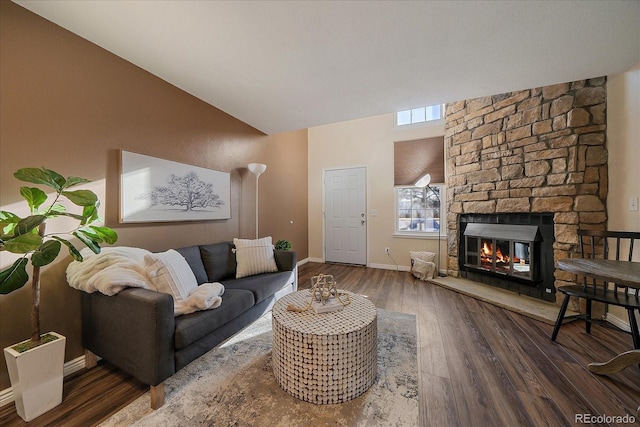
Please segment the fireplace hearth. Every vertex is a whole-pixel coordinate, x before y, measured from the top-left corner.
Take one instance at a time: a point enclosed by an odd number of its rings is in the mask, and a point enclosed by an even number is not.
[[[461,276],[481,283],[506,289],[522,294],[549,301],[555,301],[555,292],[553,272],[553,214],[532,214],[516,213],[518,214],[461,215],[459,253]]]

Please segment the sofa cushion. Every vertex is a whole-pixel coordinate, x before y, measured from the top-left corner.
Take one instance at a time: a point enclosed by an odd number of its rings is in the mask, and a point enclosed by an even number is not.
[[[276,263],[279,271],[293,271],[297,264],[297,259],[296,252],[288,251],[274,250],[274,254]]]
[[[252,276],[245,277],[238,279],[228,280],[222,282],[226,290],[235,289],[243,289],[251,291],[255,297],[256,304],[266,299],[284,287],[292,278],[293,273],[290,270],[285,272],[268,273]]]
[[[211,310],[201,311],[181,316],[175,317],[175,349],[181,349],[195,342],[219,327],[234,319],[249,309],[256,303],[252,291],[240,289],[227,289],[224,294],[222,304],[218,308]]]
[[[206,283],[209,282],[205,268],[201,257],[200,246],[188,246],[190,247],[179,248],[175,250],[178,252],[184,257],[191,268],[196,278],[198,284]]]
[[[224,242],[213,244],[200,246],[200,251],[201,257],[209,282],[216,282],[235,277],[236,265],[235,256],[232,251],[234,245],[230,242]]]

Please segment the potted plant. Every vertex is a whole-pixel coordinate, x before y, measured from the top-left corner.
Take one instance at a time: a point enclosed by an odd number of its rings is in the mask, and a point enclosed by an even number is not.
[[[29,421],[61,403],[62,399],[62,378],[64,358],[65,337],[54,332],[40,334],[40,269],[54,261],[64,245],[75,260],[82,261],[81,253],[68,238],[75,237],[95,253],[100,253],[100,243],[114,244],[118,238],[116,232],[108,227],[94,225],[99,219],[98,211],[99,201],[95,193],[85,189],[70,190],[70,188],[90,181],[84,178],[72,177],[66,178],[56,172],[43,168],[22,168],[13,174],[19,180],[48,187],[54,190],[53,200],[47,204],[49,196],[40,188],[24,186],[20,188],[20,193],[27,203],[31,214],[23,218],[11,212],[0,210],[0,250],[22,255],[11,265],[0,270],[0,294],[7,294],[23,287],[29,280],[28,263],[32,264],[31,277],[32,296],[31,321],[32,334],[30,339],[4,349],[7,364],[18,413],[25,421]],[[73,218],[79,222],[76,227],[64,233],[46,233],[46,221],[61,217]],[[83,209],[81,213],[70,213],[59,201],[63,197]]]
[[[292,249],[292,245],[289,241],[281,239],[276,242],[273,249],[285,251],[289,251]]]

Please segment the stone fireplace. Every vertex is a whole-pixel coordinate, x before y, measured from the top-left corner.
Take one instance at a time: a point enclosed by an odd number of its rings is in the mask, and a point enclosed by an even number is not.
[[[447,169],[448,239],[448,274],[467,278],[546,300],[555,301],[555,287],[574,282],[575,276],[554,268],[555,260],[568,257],[576,249],[578,228],[606,228],[607,168],[606,127],[606,77],[601,77],[462,101],[448,104],[446,110],[445,140]],[[526,229],[500,228],[510,220]],[[492,258],[483,258],[482,250],[491,250]],[[478,223],[490,226],[472,225],[465,237],[468,225]],[[499,259],[496,253],[499,248],[501,253]],[[495,231],[498,236],[488,236]],[[524,274],[528,267],[531,274]]]

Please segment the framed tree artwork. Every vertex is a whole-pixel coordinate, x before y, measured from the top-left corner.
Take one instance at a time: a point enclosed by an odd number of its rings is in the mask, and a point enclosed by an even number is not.
[[[120,223],[137,222],[162,222],[216,220],[230,219],[230,174],[223,172],[156,158],[122,150],[121,155],[120,213]]]

